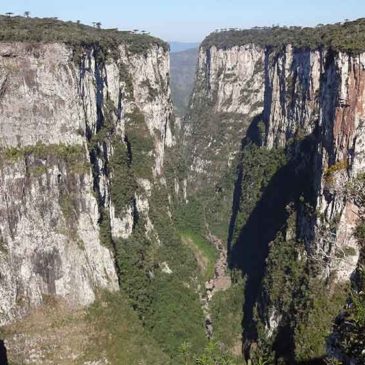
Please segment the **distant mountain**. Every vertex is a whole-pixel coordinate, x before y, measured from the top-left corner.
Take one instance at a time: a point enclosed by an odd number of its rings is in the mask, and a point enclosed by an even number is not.
[[[195,75],[198,57],[198,48],[194,48],[178,52],[172,52],[170,56],[171,89],[172,97],[176,113],[180,116],[184,115],[190,99],[194,84],[195,79]]]
[[[200,43],[196,42],[197,43],[191,42],[177,42],[171,41],[173,42],[169,42],[170,46],[170,52],[175,53],[175,52],[179,52],[199,47]]]

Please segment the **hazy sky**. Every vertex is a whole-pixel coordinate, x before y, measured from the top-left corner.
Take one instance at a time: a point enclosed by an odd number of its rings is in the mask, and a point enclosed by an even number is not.
[[[84,23],[89,24],[94,21],[100,21],[104,27],[117,27],[121,29],[143,29],[166,40],[189,41],[200,41],[209,33],[217,28],[236,27],[245,28],[255,26],[278,24],[283,25],[314,25],[321,23],[337,22],[346,19],[353,19],[365,16],[365,0],[0,0],[0,14],[9,11],[22,15],[27,9],[33,16],[44,17],[56,17],[66,20],[80,20]]]

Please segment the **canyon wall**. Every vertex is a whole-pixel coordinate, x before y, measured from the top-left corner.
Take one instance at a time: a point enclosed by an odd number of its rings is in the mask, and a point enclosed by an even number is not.
[[[203,353],[209,337],[238,361],[243,358],[280,364],[304,363],[324,357],[333,322],[346,302],[350,281],[363,256],[355,231],[364,214],[360,197],[365,169],[363,132],[365,117],[365,54],[352,38],[347,48],[336,44],[347,41],[353,33],[346,28],[291,29],[279,28],[221,32],[210,35],[200,47],[195,86],[187,116],[175,121],[170,97],[168,48],[165,43],[147,35],[99,29],[47,19],[1,18],[9,32],[0,31],[0,239],[0,325],[13,323],[6,340],[18,362],[25,360],[17,337],[18,319],[33,311],[35,323],[38,315],[50,321],[48,298],[61,299],[51,309],[63,308],[65,303],[73,308],[88,305],[100,298],[92,309],[95,330],[106,312],[111,319],[120,306],[133,309],[134,323],[158,351],[161,362],[186,363],[187,350],[191,359]],[[121,363],[124,355],[114,349],[124,349],[124,329],[130,325],[120,312],[118,322],[107,325],[118,330],[118,346],[111,342],[110,329],[103,329],[103,353],[91,356]],[[81,328],[89,323],[82,312],[76,312]],[[36,340],[31,343],[37,356],[43,356]],[[103,291],[117,293],[115,297],[103,296]],[[29,338],[29,329],[25,328],[23,339]],[[79,348],[74,352],[81,356],[85,349]],[[43,34],[44,27],[53,31]]]
[[[245,281],[243,317],[243,349],[246,356],[252,356],[257,342],[262,349],[269,343],[275,354],[272,361],[278,361],[281,355],[288,362],[324,355],[325,339],[319,352],[307,347],[307,354],[284,349],[282,343],[295,343],[299,349],[307,335],[298,322],[314,320],[317,303],[307,294],[316,290],[329,298],[342,287],[348,285],[360,259],[360,248],[353,232],[361,217],[358,205],[349,192],[349,186],[365,169],[363,132],[365,116],[364,107],[365,54],[348,52],[327,47],[297,46],[290,43],[266,46],[258,31],[259,42],[234,41],[241,35],[239,31],[224,32],[210,35],[203,43],[200,52],[197,79],[189,113],[184,124],[185,148],[192,151],[187,182],[187,200],[201,199],[205,212],[214,213],[217,205],[225,215],[230,204],[230,220],[221,223],[227,225],[227,235],[230,267],[233,271],[240,270]],[[221,183],[223,175],[235,175],[235,183],[230,186]],[[338,312],[334,308],[327,321],[326,337],[330,333],[331,324]],[[215,188],[210,196],[204,196],[207,183]],[[207,217],[207,225],[214,228],[214,220]],[[337,310],[345,303],[346,297],[344,293]],[[293,299],[285,298],[286,291]]]
[[[193,134],[192,142],[191,192],[197,187],[200,178],[215,183],[217,178],[215,174],[217,161],[228,167],[241,150],[241,144],[249,127],[255,132],[261,146],[271,149],[287,147],[295,138],[300,139],[317,133],[317,157],[313,172],[317,194],[317,208],[327,221],[336,217],[340,219],[340,229],[337,233],[336,246],[349,236],[354,223],[352,211],[356,216],[356,207],[345,201],[343,193],[347,182],[364,169],[364,148],[362,138],[364,114],[363,108],[365,99],[363,82],[365,53],[355,57],[344,53],[334,54],[326,50],[316,51],[296,49],[289,45],[280,52],[271,52],[253,44],[221,50],[214,46],[208,49],[201,48],[200,53],[197,83],[191,106],[193,113],[199,106],[199,102],[211,102],[209,106],[215,114],[226,113],[219,122],[211,118],[205,122],[190,123],[188,119],[185,126],[187,135]],[[356,255],[343,275],[346,281],[358,261]],[[323,242],[323,250],[334,250]],[[314,237],[308,237],[308,249]],[[338,268],[339,280],[342,276],[342,268]],[[206,133],[198,134],[202,127]],[[312,246],[310,250],[321,250]],[[343,233],[344,226],[349,232]],[[262,129],[256,132],[257,125]],[[356,246],[350,239],[350,245]],[[321,225],[318,219],[316,226]],[[233,124],[227,126],[228,121]]]
[[[53,295],[63,297],[72,305],[90,305],[99,289],[116,291],[119,287],[111,238],[130,237],[137,216],[145,217],[148,234],[153,235],[153,225],[148,217],[148,199],[152,185],[161,178],[165,147],[174,143],[170,127],[170,120],[172,109],[168,84],[169,64],[167,50],[160,44],[152,42],[144,52],[131,52],[126,44],[121,43],[110,57],[110,51],[94,45],[77,48],[62,43],[2,42],[0,46],[0,145],[1,151],[0,196],[0,292],[0,324],[5,324],[42,302],[46,296]],[[132,158],[145,159],[149,162],[141,174],[136,173],[136,181],[132,187],[127,187],[128,181],[118,177],[120,163],[127,170]],[[128,189],[128,198],[114,202],[112,179],[115,186]]]

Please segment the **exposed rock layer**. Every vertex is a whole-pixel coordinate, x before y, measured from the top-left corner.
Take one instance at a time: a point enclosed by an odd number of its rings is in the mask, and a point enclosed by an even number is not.
[[[135,208],[126,204],[125,211],[116,213],[114,205],[111,201],[110,184],[111,174],[107,165],[113,153],[112,144],[100,138],[100,131],[112,125],[109,141],[114,135],[122,141],[125,137],[126,123],[133,123],[132,116],[136,110],[143,114],[143,122],[153,142],[152,156],[154,163],[149,167],[151,176],[158,177],[162,171],[165,147],[174,143],[170,127],[171,105],[168,84],[169,63],[166,51],[158,45],[153,45],[143,53],[131,53],[123,44],[118,47],[116,56],[102,59],[102,51],[96,46],[84,47],[75,57],[75,50],[61,43],[47,44],[1,43],[0,48],[0,146],[2,150],[0,181],[0,238],[0,325],[9,322],[17,315],[42,302],[45,295],[63,296],[72,304],[88,304],[93,301],[98,289],[118,290],[118,282],[112,250],[101,243],[99,223],[102,215],[109,211],[111,231],[115,237],[129,237],[134,223],[132,209],[140,210],[139,214],[148,216],[148,180],[143,180]],[[98,156],[92,154],[92,145],[97,146]]]
[[[265,49],[251,44],[239,47],[220,49],[213,46],[208,49],[200,48],[198,79],[191,106],[193,114],[203,101],[210,103],[209,108],[215,113],[225,113],[219,121],[210,119],[185,123],[186,143],[192,143],[192,153],[191,175],[188,193],[200,188],[200,179],[214,183],[218,181],[220,170],[215,167],[218,162],[227,167],[239,152],[246,132],[266,148],[287,148],[293,141],[315,136],[317,154],[313,168],[313,188],[317,193],[318,220],[304,223],[300,230],[310,252],[326,255],[333,255],[335,250],[347,245],[357,250],[356,242],[351,238],[352,228],[356,222],[356,207],[345,198],[346,185],[351,178],[364,171],[364,158],[365,148],[362,137],[365,117],[364,109],[365,101],[364,87],[365,67],[365,54],[356,56],[325,50],[310,51],[294,48],[289,45],[284,49],[276,50]],[[337,271],[338,280],[347,280],[357,264],[358,253],[344,262],[327,269]],[[340,220],[334,241],[328,243],[319,235],[324,220],[331,223],[335,218]],[[205,129],[210,132],[201,136],[197,129]],[[227,130],[233,130],[234,134],[226,138]],[[227,127],[227,119],[233,124]],[[304,227],[312,223],[312,228]]]
[[[258,339],[256,323],[261,322],[264,328],[263,338],[272,338],[292,320],[282,303],[271,302],[267,278],[272,274],[263,269],[278,233],[288,242],[299,242],[295,247],[297,268],[309,263],[317,268],[304,281],[320,280],[324,288],[328,281],[335,285],[348,283],[360,257],[359,247],[354,236],[354,229],[360,217],[359,208],[348,192],[348,186],[353,178],[365,171],[363,134],[365,117],[364,108],[365,53],[355,55],[323,48],[311,50],[290,45],[283,47],[265,47],[253,44],[223,48],[203,45],[200,50],[196,85],[190,107],[190,113],[184,123],[185,147],[191,152],[187,185],[187,201],[202,196],[208,223],[214,226],[213,214],[217,209],[217,202],[230,201],[232,214],[228,234],[229,259],[232,268],[240,268],[246,279],[243,334],[247,344]],[[251,145],[270,151],[284,151],[287,160],[266,186],[241,188],[246,167],[240,156]],[[256,190],[262,195],[261,200],[247,213],[250,197]],[[236,174],[236,188],[229,187],[222,177]],[[213,188],[211,194],[206,194],[207,185]],[[222,203],[218,209],[222,212],[227,203]],[[280,346],[281,340],[277,339],[276,346]],[[241,211],[248,215],[243,217]]]

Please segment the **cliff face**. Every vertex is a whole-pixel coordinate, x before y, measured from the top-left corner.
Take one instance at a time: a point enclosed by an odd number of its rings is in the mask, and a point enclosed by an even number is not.
[[[132,305],[139,333],[149,334],[151,346],[161,346],[157,355],[162,362],[183,363],[182,348],[190,350],[192,358],[205,347],[204,318],[208,336],[226,345],[232,354],[270,363],[303,363],[323,356],[333,320],[345,303],[349,280],[362,257],[354,230],[363,219],[363,203],[359,197],[363,182],[365,143],[363,139],[365,115],[365,55],[351,43],[353,53],[326,45],[326,32],[315,30],[262,29],[209,36],[200,49],[196,83],[188,114],[182,122],[181,135],[176,136],[169,87],[169,62],[166,46],[151,37],[47,19],[0,18],[15,33],[0,32],[0,39],[11,39],[0,44],[0,325],[11,323],[51,297],[60,299],[58,304],[41,307],[29,319],[45,318],[38,331],[42,332],[58,311],[67,315],[68,305],[86,305],[101,297],[85,316],[84,310],[74,312],[81,329],[91,321],[93,330],[85,336],[73,332],[80,342],[91,342],[101,326],[101,353],[89,354],[96,361],[126,362],[125,341],[129,321],[118,310]],[[5,332],[9,352],[17,355],[10,360],[23,362],[17,328],[24,332],[24,344],[32,335],[24,324],[13,323]],[[49,342],[43,333],[33,341],[29,351],[43,359],[50,346],[62,347],[61,335]],[[75,354],[69,350],[64,363],[89,351],[75,347]],[[141,340],[131,339],[136,346],[131,357],[140,360]],[[329,27],[329,40],[334,33],[343,42],[351,38]],[[116,292],[121,287],[123,293],[99,295],[99,291]],[[25,42],[29,35],[42,42]],[[52,24],[52,34],[41,33]],[[320,40],[310,44],[318,31]],[[109,336],[115,328],[119,336]],[[115,323],[114,311],[120,315]]]
[[[205,214],[202,220],[207,221],[213,234],[226,241],[232,205],[232,197],[234,186],[234,176],[244,138],[252,120],[262,113],[264,97],[264,82],[262,74],[264,60],[261,50],[252,44],[242,47],[235,47],[228,49],[219,49],[214,46],[208,49],[201,47],[199,54],[198,66],[195,85],[188,113],[183,122],[183,137],[181,145],[185,151],[188,172],[187,179],[181,182],[181,189],[189,201],[189,196],[197,195],[203,203]]]
[[[158,180],[162,172],[165,146],[170,146],[174,143],[170,127],[171,105],[168,84],[168,53],[159,45],[153,45],[144,53],[131,53],[122,43],[108,60],[98,46],[92,46],[76,49],[61,43],[12,43],[0,43],[0,145],[1,151],[0,196],[0,269],[0,324],[7,323],[33,306],[40,304],[47,295],[61,296],[73,304],[89,304],[94,300],[97,290],[105,288],[113,291],[119,288],[110,236],[127,238],[131,234],[137,214],[147,218],[146,229],[153,231],[152,223],[148,221],[148,198],[154,179]],[[148,158],[147,173],[137,180],[140,187],[137,195],[137,186],[129,193],[132,199],[115,203],[112,198],[112,179],[119,185],[117,167],[111,166],[114,152],[121,146],[138,158],[137,153]],[[151,140],[150,150],[138,151],[137,138]]]
[[[313,188],[316,192],[316,205],[318,219],[312,222],[317,233],[313,236],[304,225],[301,230],[309,251],[324,255],[342,247],[345,243],[356,250],[357,245],[351,238],[351,232],[356,222],[356,208],[345,196],[346,184],[356,175],[364,170],[364,156],[365,148],[361,136],[363,129],[365,95],[364,90],[365,54],[355,56],[323,50],[308,51],[294,48],[289,45],[280,52],[272,51],[251,44],[222,50],[213,46],[209,49],[201,48],[199,62],[198,81],[191,106],[193,110],[199,107],[200,98],[211,103],[209,107],[215,113],[232,113],[235,120],[228,128],[225,124],[230,116],[218,122],[212,118],[201,124],[210,132],[202,135],[196,130],[202,127],[197,123],[186,123],[186,132],[194,140],[191,182],[191,191],[197,188],[196,176],[214,181],[216,170],[212,165],[217,159],[224,165],[230,165],[241,149],[241,142],[246,136],[246,132],[262,146],[268,149],[287,148],[295,139],[300,140],[314,135],[316,152],[311,172],[313,176]],[[323,220],[328,222],[339,219],[335,241],[325,242],[319,232]],[[356,265],[358,258],[357,253],[347,262],[333,268],[338,273],[338,280],[347,280]],[[233,131],[228,137],[229,129]]]
[[[235,47],[225,50],[214,47],[207,49],[201,48],[199,54],[197,77],[196,83],[190,107],[190,112],[185,123],[185,133],[189,135],[187,143],[191,142],[192,150],[190,156],[191,160],[190,169],[190,181],[204,177],[213,185],[224,170],[232,166],[232,162],[235,158],[240,148],[241,141],[244,136],[250,122],[254,117],[262,112],[264,97],[264,82],[262,73],[264,61],[262,51],[254,45],[248,45],[243,47]],[[194,182],[192,188],[198,183]]]
[[[265,85],[266,95],[263,119],[267,127],[264,144],[268,148],[287,146],[294,138],[305,138],[310,135],[315,137],[316,154],[312,168],[313,186],[316,196],[316,211],[314,234],[310,234],[305,226],[299,228],[306,242],[308,250],[324,259],[330,258],[323,268],[328,276],[334,271],[339,281],[347,281],[356,266],[359,256],[358,244],[353,238],[353,231],[358,219],[358,209],[350,199],[346,199],[346,187],[351,179],[364,171],[364,146],[361,136],[364,131],[364,106],[365,100],[364,87],[365,55],[352,56],[342,52],[335,53],[329,50],[303,51],[287,46],[282,54],[269,56],[266,61]],[[357,252],[343,260],[336,260],[336,254],[349,248]],[[337,227],[330,238],[325,232],[330,231],[329,223],[334,223]]]
[[[227,46],[208,40],[203,43],[200,52],[197,82],[190,108],[191,112],[185,123],[185,142],[192,152],[187,191],[188,201],[200,195],[206,188],[206,181],[216,187],[214,196],[203,197],[206,210],[211,211],[223,200],[231,202],[230,222],[226,221],[230,264],[232,269],[240,269],[246,281],[244,298],[243,327],[246,355],[250,344],[257,341],[262,350],[268,343],[274,351],[276,361],[282,356],[288,362],[322,356],[325,343],[319,351],[302,346],[307,335],[298,324],[302,321],[312,321],[316,315],[316,301],[306,296],[314,290],[327,292],[329,298],[339,286],[347,284],[359,261],[360,249],[353,232],[360,219],[359,207],[348,192],[348,188],[355,177],[364,172],[364,107],[365,53],[353,54],[324,47],[297,47],[290,44],[278,47],[264,46],[262,42]],[[226,188],[220,183],[224,174],[236,175],[235,189]],[[289,353],[279,344],[283,342],[296,344],[296,353]],[[331,309],[325,331],[328,336],[336,311]],[[344,305],[345,295],[337,306],[337,311]],[[300,300],[284,298],[287,293]],[[227,43],[227,37],[217,35]],[[307,301],[307,307],[297,303]]]

